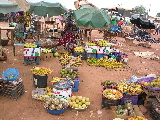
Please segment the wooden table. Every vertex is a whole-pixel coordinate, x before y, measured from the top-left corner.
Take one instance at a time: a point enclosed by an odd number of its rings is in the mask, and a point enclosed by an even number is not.
[[[1,30],[10,30],[11,32],[11,45],[13,45],[14,41],[14,28],[16,27],[1,27],[0,30],[0,40],[1,38]]]

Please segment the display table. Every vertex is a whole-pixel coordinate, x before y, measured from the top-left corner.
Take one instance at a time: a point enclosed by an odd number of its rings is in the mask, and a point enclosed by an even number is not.
[[[1,38],[1,30],[7,30],[11,31],[11,45],[13,45],[14,41],[14,27],[1,27],[0,30],[0,40]]]

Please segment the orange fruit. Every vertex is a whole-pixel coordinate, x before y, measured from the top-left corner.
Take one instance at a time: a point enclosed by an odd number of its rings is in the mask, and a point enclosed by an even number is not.
[[[145,84],[143,85],[148,86],[148,83],[146,82],[143,83]]]
[[[139,82],[143,85],[144,83],[144,81]]]

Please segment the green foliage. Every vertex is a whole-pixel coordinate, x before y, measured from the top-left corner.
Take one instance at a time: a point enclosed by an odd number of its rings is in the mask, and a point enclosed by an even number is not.
[[[160,17],[160,13],[157,13],[156,17]]]
[[[138,6],[137,6],[134,8],[136,13],[141,14],[148,14],[148,12],[146,12],[146,8],[142,5]]]

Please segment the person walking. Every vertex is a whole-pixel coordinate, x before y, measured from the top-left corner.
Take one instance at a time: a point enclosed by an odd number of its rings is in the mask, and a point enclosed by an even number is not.
[[[159,33],[160,25],[157,24],[156,26],[155,33],[154,35],[158,35]]]

